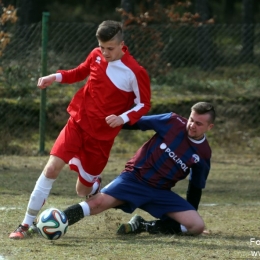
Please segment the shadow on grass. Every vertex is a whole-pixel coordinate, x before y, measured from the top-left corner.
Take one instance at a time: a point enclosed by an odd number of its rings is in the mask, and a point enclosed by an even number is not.
[[[198,249],[205,249],[207,248],[213,250],[231,250],[249,251],[250,249],[249,244],[250,240],[250,236],[236,236],[232,235],[222,234],[205,235],[196,237],[188,236],[164,235],[149,235],[151,234],[143,235],[138,234],[124,235],[113,235],[109,237],[102,233],[100,237],[96,237],[94,233],[92,238],[88,237],[82,237],[66,235],[59,240],[53,241],[47,241],[53,246],[62,247],[81,248],[83,243],[87,243],[88,247],[104,244],[105,246],[110,245],[121,243],[126,244],[129,246],[140,245],[144,246],[149,246],[153,245],[155,247],[167,246],[172,245],[180,247],[188,247],[192,246]],[[223,243],[224,241],[229,241],[225,246]],[[237,244],[233,244],[234,241]]]

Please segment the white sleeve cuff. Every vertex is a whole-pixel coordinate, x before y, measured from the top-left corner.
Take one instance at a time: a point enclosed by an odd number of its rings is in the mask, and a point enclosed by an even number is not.
[[[124,123],[126,123],[130,121],[128,116],[126,114],[122,114],[119,116],[123,119]]]
[[[56,73],[55,76],[56,76],[56,80],[55,81],[57,82],[61,82],[62,80],[62,74],[60,73]]]

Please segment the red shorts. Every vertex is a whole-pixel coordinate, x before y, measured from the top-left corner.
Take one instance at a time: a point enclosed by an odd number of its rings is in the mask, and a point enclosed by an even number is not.
[[[87,186],[92,186],[105,167],[108,161],[109,156],[114,140],[98,140],[93,138],[80,128],[78,124],[70,117],[67,123],[60,133],[53,146],[50,154],[56,156],[60,158],[70,165],[71,170],[78,172],[81,183]]]

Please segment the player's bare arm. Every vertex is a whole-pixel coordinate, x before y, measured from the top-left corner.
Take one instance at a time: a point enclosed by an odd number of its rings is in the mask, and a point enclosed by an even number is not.
[[[50,74],[52,75],[45,76],[38,79],[38,83],[37,86],[41,89],[43,89],[51,85],[56,79],[56,78],[55,74]]]
[[[123,119],[119,116],[113,115],[109,115],[111,116],[106,117],[106,119],[105,119],[107,123],[110,127],[114,128],[118,126],[123,125],[124,123]]]

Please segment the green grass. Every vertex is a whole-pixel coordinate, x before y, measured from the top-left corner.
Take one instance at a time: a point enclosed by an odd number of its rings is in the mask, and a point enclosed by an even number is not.
[[[260,175],[260,167],[259,156],[251,155],[241,155],[224,154],[219,151],[215,150],[213,154],[212,167],[206,188],[203,193],[199,212],[203,217],[210,235],[203,235],[196,237],[191,237],[167,235],[151,235],[144,233],[137,235],[117,236],[116,230],[119,223],[128,221],[132,215],[127,214],[119,210],[111,209],[96,216],[87,217],[77,224],[70,226],[66,235],[57,241],[49,241],[37,236],[25,240],[17,241],[10,240],[8,236],[22,220],[26,209],[29,196],[40,173],[48,158],[44,157],[0,156],[0,226],[1,230],[0,237],[0,259],[17,259],[21,260],[28,259],[112,259],[166,259],[182,260],[205,259],[257,259],[251,256],[251,250],[260,251],[260,245],[250,245],[250,237],[260,241],[259,225],[260,219],[260,201],[259,197]],[[47,202],[43,209],[54,206],[63,209],[82,200],[76,196],[75,189],[76,173],[70,172],[66,167],[60,175],[54,186]],[[130,155],[123,157],[113,153],[104,172],[103,179],[103,185],[107,184],[122,170],[127,159]],[[183,180],[174,189],[184,198],[187,186],[187,180]],[[138,209],[135,213],[141,214],[145,219],[153,219],[150,215]]]

